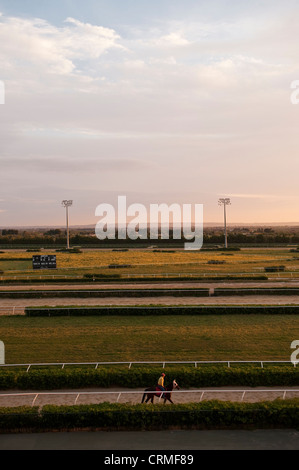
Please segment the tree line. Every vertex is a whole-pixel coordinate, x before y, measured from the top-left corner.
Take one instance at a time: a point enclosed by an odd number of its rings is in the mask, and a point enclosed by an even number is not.
[[[55,230],[44,233],[31,233],[27,232],[19,233],[11,233],[11,230],[6,231],[2,229],[2,234],[0,237],[0,246],[11,245],[16,246],[20,245],[31,246],[50,246],[57,247],[66,245],[66,235],[61,230]],[[87,234],[77,233],[70,236],[70,242],[72,246],[105,246],[142,245],[146,246],[151,245],[165,245],[182,246],[186,239],[182,236],[182,240],[173,240],[172,233],[170,230],[170,236],[169,240],[129,240],[118,240],[116,235],[116,240],[108,240],[100,241],[92,234]],[[244,233],[232,232],[228,234],[229,244],[298,244],[299,242],[299,234],[278,232],[270,233],[256,233],[252,232]],[[224,237],[223,233],[208,231],[210,232],[204,232],[203,239],[204,244],[213,245],[223,245],[224,241]]]

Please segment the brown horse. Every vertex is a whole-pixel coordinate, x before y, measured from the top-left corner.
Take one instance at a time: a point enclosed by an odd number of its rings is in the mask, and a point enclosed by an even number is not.
[[[180,388],[175,380],[173,380],[171,384],[163,391],[160,390],[155,386],[145,389],[144,392],[141,403],[147,403],[149,400],[153,404],[155,396],[160,398],[163,393],[164,395],[164,405],[168,399],[173,405],[173,402],[171,398],[171,394],[172,390],[176,389],[180,389]]]

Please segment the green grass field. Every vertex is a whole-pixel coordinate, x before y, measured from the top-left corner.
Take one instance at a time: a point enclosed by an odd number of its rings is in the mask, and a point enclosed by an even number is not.
[[[295,253],[290,253],[290,248],[278,248],[274,249],[260,248],[243,248],[238,252],[229,252],[225,253],[219,252],[191,251],[177,250],[173,253],[153,252],[153,250],[130,250],[126,252],[116,252],[105,250],[84,251],[78,254],[57,253],[53,250],[46,250],[43,254],[57,254],[57,269],[51,270],[34,271],[30,259],[34,253],[18,252],[11,251],[0,255],[0,269],[5,276],[26,275],[56,275],[79,276],[89,273],[114,274],[147,274],[170,273],[243,273],[241,272],[264,274],[264,268],[273,265],[284,265],[287,271],[298,271],[299,276],[299,256]],[[109,264],[126,264],[131,266],[130,268],[118,269],[108,269]],[[224,264],[208,264],[209,261],[224,261]],[[24,258],[24,260],[13,260],[17,258]]]
[[[196,316],[139,317],[72,317],[50,318],[0,317],[0,337],[6,348],[6,363],[55,362],[132,361],[195,360],[290,360],[290,345],[293,340],[299,338],[299,320],[293,315],[276,315],[272,317],[266,315]]]
[[[4,341],[6,349],[6,363],[51,362],[131,361],[196,360],[290,360],[290,345],[292,341],[299,338],[299,321],[295,315],[224,315],[212,316],[122,317],[48,318],[0,317],[0,340]],[[173,253],[155,253],[151,250],[130,250],[126,252],[119,252],[94,250],[77,254],[57,253],[58,270],[33,272],[29,259],[33,253],[11,251],[0,255],[0,267],[6,276],[61,274],[71,276],[89,273],[117,274],[174,273],[237,273],[244,272],[264,274],[264,267],[274,265],[284,265],[288,271],[299,270],[299,255],[290,252],[288,248],[269,249],[263,248],[243,249],[238,252],[227,253],[215,252],[193,252],[177,251]],[[126,269],[107,269],[110,263],[128,264],[133,267]],[[211,260],[225,260],[223,265],[207,264]],[[13,261],[15,257],[23,260]]]

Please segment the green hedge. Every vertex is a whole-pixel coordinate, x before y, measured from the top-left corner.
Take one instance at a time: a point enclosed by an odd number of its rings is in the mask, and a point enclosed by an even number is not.
[[[264,268],[265,272],[284,272],[285,270],[285,266],[269,266]]]
[[[198,297],[209,297],[209,289],[202,288],[186,289],[169,289],[165,288],[161,289],[157,288],[157,289],[107,289],[97,289],[85,290],[81,289],[77,290],[31,291],[0,291],[0,298],[64,298],[68,297],[73,298],[83,298],[94,297],[98,298],[119,297],[155,297],[166,296],[183,297],[187,296]]]
[[[95,297],[99,298],[120,297],[132,298],[147,297],[160,297],[164,296],[183,297],[187,296],[198,297],[208,297],[210,294],[208,288],[162,288],[150,289],[81,289],[77,290],[31,291],[0,291],[0,298],[63,298],[67,297],[74,298],[82,298]],[[235,296],[258,295],[299,295],[299,288],[289,288],[215,288],[213,296]]]
[[[93,280],[118,280],[122,277],[118,274],[109,275],[105,274],[94,274],[86,273],[88,274],[84,274],[83,277],[84,279]]]
[[[19,408],[0,408],[0,432],[6,432],[20,430],[66,430],[83,429],[124,430],[156,430],[173,428],[186,429],[254,429],[280,428],[299,429],[299,399],[291,400],[276,400],[271,402],[247,403],[212,401],[206,401],[181,405],[144,405],[112,404],[106,403],[94,405],[60,406],[46,405],[39,411],[37,407],[31,408],[27,407]]]
[[[264,295],[299,295],[299,288],[286,287],[280,288],[267,288],[261,287],[263,288],[214,288],[214,296],[231,296]]]
[[[200,281],[204,282],[209,281],[223,281],[227,280],[242,281],[246,280],[249,281],[267,281],[268,277],[264,275],[256,276],[236,276],[232,275],[214,276],[176,276],[168,277],[164,276],[158,277],[151,276],[147,277],[135,277],[129,278],[114,274],[112,275],[103,275],[95,277],[95,282],[99,281],[102,283],[107,283],[111,282],[140,284],[149,282],[154,283],[165,282],[170,283],[180,281],[180,282],[189,281]],[[93,279],[93,275],[88,276],[87,274],[80,278],[44,278],[41,272],[42,279],[38,278],[32,279],[21,278],[17,279],[0,279],[0,283],[4,285],[21,285],[26,284],[30,285],[39,284],[53,284],[70,283],[75,284],[90,283]]]
[[[22,406],[24,407],[18,407],[8,408],[0,407],[0,432],[18,431],[20,430],[24,431],[28,431],[41,428],[41,416],[37,407]]]
[[[0,390],[10,390],[14,389],[23,390],[35,390],[76,389],[92,387],[124,387],[133,389],[142,387],[146,388],[156,383],[163,367],[133,367],[129,369],[115,366],[108,368],[100,365],[98,369],[74,367],[68,367],[64,369],[54,368],[31,368],[28,373],[24,370],[14,370],[0,369]],[[242,386],[256,387],[261,386],[299,386],[299,367],[295,367],[291,364],[284,365],[268,365],[262,368],[258,365],[247,365],[242,367],[235,365],[229,368],[225,365],[193,367],[187,367],[169,366],[164,369],[166,376],[166,385],[175,379],[182,389],[207,387]]]
[[[51,316],[115,316],[124,316],[171,315],[220,315],[243,314],[267,314],[271,315],[276,314],[299,314],[299,305],[281,306],[277,306],[259,305],[255,306],[251,305],[219,306],[199,306],[167,306],[157,305],[155,306],[103,306],[90,307],[86,306],[78,307],[25,307],[25,314],[32,317]]]

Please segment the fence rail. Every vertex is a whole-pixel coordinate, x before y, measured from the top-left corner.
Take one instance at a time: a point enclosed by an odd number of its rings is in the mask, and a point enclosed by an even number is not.
[[[100,366],[107,366],[127,365],[130,370],[133,365],[160,365],[165,370],[166,365],[189,364],[194,366],[197,369],[198,365],[209,364],[226,364],[229,369],[232,364],[259,364],[263,368],[265,364],[293,364],[294,367],[296,367],[296,362],[289,361],[285,360],[230,360],[208,361],[203,361],[199,360],[197,361],[141,361],[109,362],[92,362],[74,363],[70,362],[56,363],[36,363],[14,364],[0,364],[0,368],[26,368],[27,373],[33,367],[61,367],[62,370],[67,366],[94,366],[96,370]]]
[[[116,396],[115,402],[118,403],[122,395],[144,395],[144,390],[133,390],[131,391],[80,391],[58,392],[36,392],[0,394],[0,398],[32,397],[31,406],[34,406],[39,397],[48,396],[75,396],[74,405],[76,405],[79,399],[83,394],[88,396],[93,395]],[[259,394],[264,393],[272,393],[281,394],[283,401],[286,397],[287,393],[299,393],[299,389],[261,389],[257,390],[249,389],[198,389],[196,390],[173,390],[171,394],[200,394],[199,401],[200,403],[203,399],[205,394],[225,394],[229,393],[241,395],[240,401],[243,402],[246,394],[251,393]],[[145,392],[150,395],[157,395],[156,391],[151,392]]]
[[[6,312],[10,315],[24,314],[27,307],[23,306],[7,306],[3,307],[0,307],[0,315],[2,314],[3,316]]]

